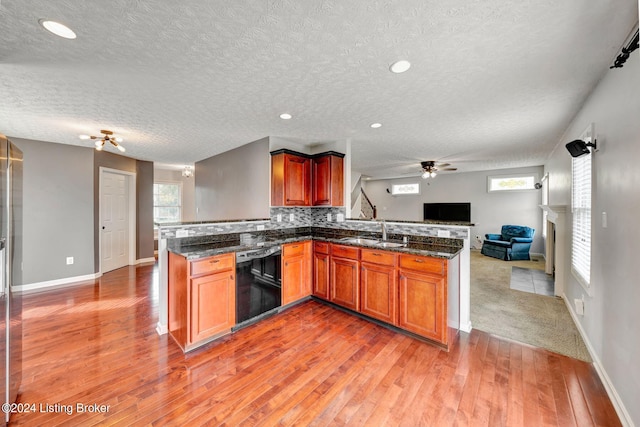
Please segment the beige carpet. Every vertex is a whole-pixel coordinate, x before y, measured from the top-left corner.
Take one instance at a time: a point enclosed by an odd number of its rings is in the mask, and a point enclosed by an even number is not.
[[[497,335],[582,360],[591,362],[591,358],[563,300],[558,297],[547,296],[510,289],[511,266],[544,270],[544,261],[504,261],[482,255],[478,250],[471,250],[471,320],[474,328]]]

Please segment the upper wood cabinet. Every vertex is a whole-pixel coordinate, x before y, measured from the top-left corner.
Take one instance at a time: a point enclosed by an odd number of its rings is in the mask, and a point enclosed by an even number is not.
[[[312,206],[343,206],[344,200],[343,156],[331,152],[324,155],[312,158]]]
[[[271,202],[272,206],[310,206],[311,173],[311,159],[302,155],[298,155],[287,151],[281,150],[272,154]]]
[[[271,152],[272,165],[271,180],[271,206],[344,206],[343,154],[335,152],[328,152],[310,156],[290,150],[283,149]]]

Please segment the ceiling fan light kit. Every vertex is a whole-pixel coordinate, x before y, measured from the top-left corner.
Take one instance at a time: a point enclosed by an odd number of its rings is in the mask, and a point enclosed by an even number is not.
[[[113,132],[109,130],[101,130],[100,132],[102,136],[79,135],[79,138],[84,140],[89,139],[96,140],[95,147],[97,151],[102,151],[104,147],[105,143],[109,143],[121,152],[126,152],[125,148],[120,144],[124,139],[120,137],[113,137]]]
[[[450,164],[448,163],[440,163],[438,164],[434,161],[422,161],[421,164],[422,170],[423,172],[421,176],[423,179],[432,178],[436,177],[438,171],[454,171],[458,168],[449,168]]]

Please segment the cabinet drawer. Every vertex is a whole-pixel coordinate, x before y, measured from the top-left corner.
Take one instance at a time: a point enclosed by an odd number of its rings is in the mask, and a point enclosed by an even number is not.
[[[227,270],[234,269],[235,255],[231,254],[226,254],[224,255],[220,255],[190,262],[190,275],[193,276]]]
[[[446,274],[446,260],[444,259],[412,255],[402,254],[399,257],[399,264],[401,268],[436,274],[442,276]]]
[[[361,254],[361,261],[373,263],[383,265],[394,266],[396,263],[396,254],[392,252],[379,250],[366,249],[362,249]]]
[[[358,260],[359,256],[360,249],[355,247],[346,246],[333,244],[331,249],[333,257],[337,257]]]
[[[329,254],[329,250],[330,248],[329,243],[316,241],[314,243],[314,252],[318,253]]]
[[[304,242],[300,242],[298,243],[294,243],[286,244],[282,246],[282,253],[284,258],[292,257],[294,256],[303,255],[305,247],[304,246]]]

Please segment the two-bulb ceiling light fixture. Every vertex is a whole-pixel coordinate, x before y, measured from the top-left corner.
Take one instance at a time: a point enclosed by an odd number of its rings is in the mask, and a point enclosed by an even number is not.
[[[99,136],[79,135],[80,139],[86,140],[90,139],[92,140],[96,140],[95,147],[97,151],[102,151],[106,143],[112,145],[121,152],[125,152],[125,148],[120,144],[124,139],[120,137],[114,137],[112,131],[108,130],[102,130],[99,132],[103,135]]]

